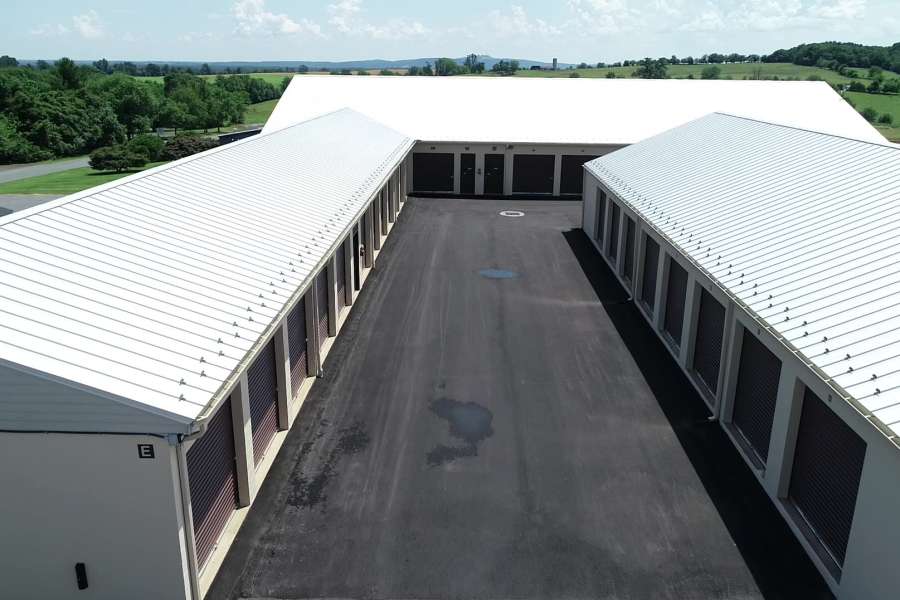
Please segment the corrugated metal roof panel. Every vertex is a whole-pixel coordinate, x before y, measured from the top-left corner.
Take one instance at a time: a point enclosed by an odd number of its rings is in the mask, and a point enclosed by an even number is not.
[[[895,240],[900,225],[900,147],[851,139],[721,114],[713,114],[596,160],[586,167],[750,310],[865,409],[896,433],[900,430],[900,251]]]
[[[506,77],[339,77],[296,75],[263,130],[269,132],[347,106],[422,141],[434,142],[622,145],[634,143],[713,112],[724,112],[872,141],[884,141],[883,137],[825,82],[670,80]]]
[[[316,269],[413,145],[413,140],[350,110],[344,110],[269,134],[250,138],[0,219],[0,359],[112,397],[127,399],[179,421],[197,418],[297,292],[311,281]]]

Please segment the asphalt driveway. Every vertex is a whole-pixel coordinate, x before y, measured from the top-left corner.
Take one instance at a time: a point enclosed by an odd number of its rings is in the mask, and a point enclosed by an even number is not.
[[[580,232],[580,203],[413,199],[406,208],[279,457],[207,598],[574,598],[673,599],[828,598],[826,587],[717,424],[707,422],[707,411]],[[524,209],[523,218],[501,217],[499,210]]]

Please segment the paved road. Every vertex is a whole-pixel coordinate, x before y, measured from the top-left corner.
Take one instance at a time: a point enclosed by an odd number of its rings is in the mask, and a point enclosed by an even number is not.
[[[717,424],[707,422],[705,408],[577,228],[581,216],[579,203],[416,199],[407,207],[307,402],[218,577],[208,598],[500,598],[733,599],[830,597],[822,581]],[[527,215],[517,219],[497,216],[504,208],[523,208]]]
[[[58,195],[8,195],[0,194],[0,216],[35,206],[62,197]]]
[[[12,165],[0,166],[0,183],[4,183],[17,180],[69,170],[75,168],[84,167],[88,166],[89,157],[85,156],[68,160],[28,165]]]

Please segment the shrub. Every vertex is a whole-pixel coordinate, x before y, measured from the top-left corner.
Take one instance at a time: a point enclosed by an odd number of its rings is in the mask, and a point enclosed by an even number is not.
[[[867,107],[861,111],[861,115],[869,122],[875,122],[878,116],[878,114],[876,110],[870,107]]]
[[[199,136],[185,136],[178,136],[167,141],[161,157],[166,160],[175,160],[217,147],[219,145],[218,140]]]
[[[719,79],[721,73],[721,69],[715,65],[711,65],[704,68],[701,73],[701,79],[712,80]]]
[[[865,84],[859,81],[852,81],[849,86],[849,91],[854,92],[865,92],[866,90]]]
[[[580,78],[581,76],[580,72],[574,71],[567,77],[572,78]]]
[[[128,149],[134,153],[145,157],[148,162],[155,162],[160,160],[165,144],[162,139],[155,135],[151,134],[140,134],[130,140],[127,145]]]
[[[0,164],[7,164],[33,162],[48,159],[52,157],[51,153],[38,147],[23,137],[12,122],[2,114],[0,114]]]
[[[888,125],[893,125],[893,116],[888,113],[883,113],[878,119],[878,123]]]
[[[611,71],[608,71],[605,76],[607,78],[612,79],[616,78],[616,76],[615,72]]]
[[[892,94],[900,93],[900,79],[894,79],[887,81],[882,84],[882,92]]]
[[[126,146],[120,145],[115,146],[103,147],[94,150],[90,155],[89,165],[92,169],[100,171],[110,171],[121,172],[131,168],[138,168],[143,166],[147,161],[143,155],[134,153],[131,149]]]

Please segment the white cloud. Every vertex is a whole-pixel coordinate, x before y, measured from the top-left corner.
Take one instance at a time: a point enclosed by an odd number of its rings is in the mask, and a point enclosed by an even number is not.
[[[329,22],[332,25],[341,33],[353,33],[355,29],[354,24],[357,19],[357,15],[361,12],[361,0],[340,0],[339,2],[328,5],[328,11],[331,15]]]
[[[407,39],[426,36],[430,34],[431,30],[419,21],[412,21],[404,19],[392,19],[387,22],[379,25],[373,24],[364,24],[360,30],[373,39],[386,40],[390,40]]]
[[[567,0],[567,6],[573,14],[573,19],[568,23],[568,27],[574,31],[586,34],[615,34],[631,30],[643,19],[640,11],[632,7],[627,0]],[[657,7],[663,10],[670,10],[670,2],[657,2]]]
[[[231,13],[236,22],[236,32],[243,35],[261,35],[265,36],[305,34],[317,37],[323,37],[321,26],[307,19],[303,18],[297,21],[285,14],[274,13],[266,10],[265,0],[237,0],[232,4]]]
[[[363,35],[376,40],[401,40],[424,37],[432,33],[431,29],[419,21],[405,18],[394,18],[382,23],[371,23],[363,19],[363,13],[362,0],[340,0],[335,3],[329,4],[327,8],[330,15],[329,22],[338,32],[347,35]]]
[[[178,36],[179,41],[187,43],[192,43],[201,41],[217,39],[221,37],[220,35],[210,32],[203,32],[191,31],[183,33]]]
[[[538,35],[543,36],[553,36],[562,33],[561,28],[553,25],[542,19],[529,17],[525,9],[519,5],[511,5],[508,11],[493,10],[489,14],[489,21],[495,34],[501,37],[518,37]]]
[[[809,11],[811,15],[827,19],[852,19],[864,16],[867,6],[867,0],[819,0],[810,7]]]
[[[826,27],[842,25],[841,20],[860,18],[866,11],[866,0],[707,0],[703,8],[695,14],[687,14],[688,18],[677,27],[680,31],[774,31],[796,27]]]
[[[74,16],[73,15],[72,20],[74,29],[85,39],[98,39],[104,37],[104,27],[99,15],[96,11],[90,10],[83,14]]]
[[[41,37],[52,37],[64,35],[69,33],[69,29],[65,26],[61,24],[41,24],[29,30],[30,35]]]

